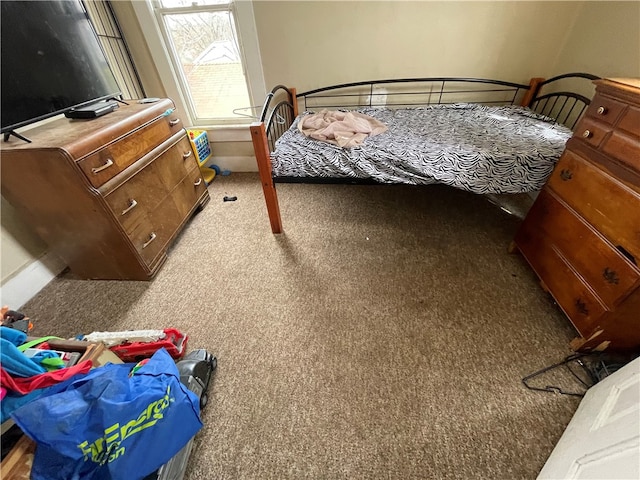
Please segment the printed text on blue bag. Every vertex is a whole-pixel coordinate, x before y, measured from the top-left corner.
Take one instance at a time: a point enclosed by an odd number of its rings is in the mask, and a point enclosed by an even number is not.
[[[120,423],[116,423],[110,427],[106,428],[103,436],[97,439],[90,444],[87,440],[78,445],[84,456],[84,461],[90,460],[101,465],[112,461],[125,454],[125,447],[121,445],[126,439],[139,432],[154,425],[160,420],[164,418],[164,412],[176,398],[170,397],[171,387],[167,385],[167,390],[165,395],[159,399],[149,404],[140,414],[137,418],[128,422],[120,428]]]

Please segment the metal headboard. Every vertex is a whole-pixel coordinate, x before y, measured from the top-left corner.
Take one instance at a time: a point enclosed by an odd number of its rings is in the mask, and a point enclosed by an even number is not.
[[[348,83],[311,90],[297,95],[305,109],[332,108],[385,107],[394,108],[464,102],[508,105],[516,103],[530,86],[515,83],[496,80],[473,78],[439,77],[423,78],[391,79]],[[387,86],[393,86],[393,90],[388,90]]]
[[[557,122],[567,126],[573,130],[590,103],[590,98],[579,93],[562,90],[548,93],[542,93],[554,88],[552,85],[567,79],[585,79],[591,81],[601,78],[595,75],[584,73],[570,73],[557,76],[540,83],[538,85],[531,101],[528,106],[532,110],[538,113],[554,118]]]

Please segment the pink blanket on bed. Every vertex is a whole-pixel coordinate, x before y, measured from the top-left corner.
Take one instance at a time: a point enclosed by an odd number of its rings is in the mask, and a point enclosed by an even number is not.
[[[298,128],[305,136],[337,145],[343,148],[353,147],[361,144],[366,137],[380,134],[384,132],[388,129],[385,125],[375,118],[356,112],[347,112],[322,110],[321,112],[303,116],[298,123]]]

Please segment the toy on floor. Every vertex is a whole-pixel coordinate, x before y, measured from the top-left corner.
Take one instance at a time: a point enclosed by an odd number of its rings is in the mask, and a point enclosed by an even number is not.
[[[168,328],[163,330],[139,330],[112,332],[94,332],[83,337],[83,340],[95,342],[102,342],[124,362],[137,362],[145,358],[151,357],[158,349],[165,348],[172,358],[179,359],[184,355],[187,346],[188,336],[175,329]]]
[[[3,306],[0,310],[0,314],[2,314],[2,326],[4,326],[18,330],[27,333],[32,330],[33,326],[28,317],[27,317],[22,313],[14,310],[10,310],[8,306]]]

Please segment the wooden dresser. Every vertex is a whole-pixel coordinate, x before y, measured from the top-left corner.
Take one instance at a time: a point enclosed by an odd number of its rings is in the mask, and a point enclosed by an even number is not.
[[[1,145],[1,172],[2,194],[52,250],[60,256],[77,276],[87,279],[114,279],[147,280],[153,277],[166,259],[167,248],[193,213],[210,199],[184,128],[171,100],[163,99],[155,103],[141,104],[133,100],[104,116],[89,120],[56,119],[23,133],[32,143],[13,138]]]
[[[596,80],[596,93],[584,117],[577,126],[575,136],[568,141],[565,151],[551,176],[515,236],[515,244],[539,277],[544,288],[549,291],[580,334],[570,345],[577,351],[640,349],[640,79]]]

